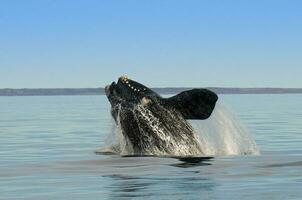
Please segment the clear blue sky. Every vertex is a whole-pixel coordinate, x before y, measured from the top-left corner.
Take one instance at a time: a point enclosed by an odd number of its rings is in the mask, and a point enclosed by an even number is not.
[[[286,0],[282,1],[274,0],[233,1],[229,0],[135,0],[34,0],[0,0],[0,88],[101,87],[115,80],[118,76],[125,74],[149,86],[172,87],[182,86],[203,87],[211,86],[234,87],[302,87],[302,1]]]

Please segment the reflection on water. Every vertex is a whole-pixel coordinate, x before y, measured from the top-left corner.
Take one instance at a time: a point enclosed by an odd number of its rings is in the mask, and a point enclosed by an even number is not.
[[[116,174],[105,176],[105,178],[109,178],[114,181],[108,181],[114,183],[106,187],[107,190],[110,191],[110,199],[121,199],[129,197],[143,197],[148,199],[152,196],[154,199],[162,197],[164,195],[170,195],[169,199],[182,199],[186,198],[193,199],[200,199],[200,195],[204,193],[210,193],[214,190],[215,184],[214,182],[207,178],[195,176],[195,172],[191,172],[184,177],[169,177],[165,176],[161,177],[141,177],[120,175]]]
[[[196,167],[198,166],[211,165],[211,163],[206,161],[209,161],[214,158],[212,157],[185,157],[181,158],[177,158],[181,161],[182,161],[181,163],[171,164],[171,166],[179,167],[184,168]]]
[[[283,163],[282,161],[282,163],[274,164],[266,165],[262,167],[268,168],[277,167],[302,167],[302,161],[298,161],[296,162],[287,162]]]
[[[112,199],[127,197],[139,197],[147,196],[151,195],[147,192],[150,185],[155,184],[150,182],[146,182],[142,179],[137,177],[126,176],[114,174],[112,175],[104,176],[110,178],[113,180],[111,185],[106,187],[110,193],[111,200]]]
[[[111,130],[112,124],[108,103],[105,96],[75,96],[37,97],[0,97],[0,199],[10,200],[23,199],[29,200],[54,199],[74,200],[83,199],[169,199],[240,199],[244,200],[265,199],[302,199],[302,140],[301,136],[302,130],[302,109],[302,95],[221,95],[220,98],[235,111],[240,119],[246,124],[260,149],[262,154],[258,156],[243,156],[204,158],[170,158],[148,157],[123,157],[115,155],[94,155],[94,150],[101,146],[106,146],[106,137]]]

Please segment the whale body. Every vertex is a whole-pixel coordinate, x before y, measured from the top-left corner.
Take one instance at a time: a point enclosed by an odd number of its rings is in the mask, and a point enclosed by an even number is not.
[[[115,82],[105,87],[105,93],[111,105],[111,113],[116,123],[119,127],[124,138],[124,142],[123,147],[119,147],[124,154],[137,155],[179,156],[194,156],[203,155],[202,149],[198,137],[191,126],[186,120],[193,119],[204,120],[210,117],[217,101],[218,97],[215,93],[207,89],[194,89],[182,92],[169,98],[164,98],[149,88],[135,81],[130,79],[126,76],[122,76]]]

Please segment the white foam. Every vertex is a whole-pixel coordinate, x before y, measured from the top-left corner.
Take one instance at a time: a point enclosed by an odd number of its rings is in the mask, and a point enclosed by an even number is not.
[[[160,139],[164,141],[168,141],[166,146],[160,149],[153,144],[155,143],[154,138],[149,136],[148,133],[145,133],[143,128],[142,128],[140,123],[138,124],[141,134],[144,134],[145,138],[149,139],[149,142],[141,144],[146,145],[143,149],[146,149],[148,154],[152,155],[169,156],[169,151],[174,153],[170,156],[181,156],[196,155],[200,155],[201,153],[199,146],[199,144],[193,145],[195,144],[189,145],[185,141],[189,139],[181,139],[177,137],[171,137],[171,133],[166,130],[161,124],[161,120],[156,117],[153,114],[148,108],[142,105],[137,105],[134,110],[134,115],[137,119],[138,123],[139,122],[143,121],[143,123],[148,125],[149,129],[157,135]],[[172,113],[168,110],[164,108],[161,108],[162,111],[165,110],[165,114],[170,116],[166,118],[177,122],[179,121],[178,116],[174,116],[174,113]],[[183,129],[191,131],[191,127],[185,123],[180,123],[179,130]],[[186,135],[182,136],[186,138]]]
[[[196,132],[198,133],[202,147],[203,152],[207,155],[244,155],[248,154],[252,155],[256,155],[260,153],[255,141],[251,135],[248,131],[232,113],[224,106],[218,102],[211,116],[206,120],[190,120],[190,122]]]
[[[165,131],[160,129],[160,123],[159,119],[155,118],[150,111],[139,105],[136,111],[140,113],[140,117],[144,118],[150,128],[159,135],[160,139],[169,140],[170,144],[166,147],[176,153],[170,156],[179,156],[200,155],[200,148],[202,149],[202,154],[214,156],[220,155],[255,155],[259,154],[259,150],[253,138],[246,129],[227,108],[218,102],[211,116],[206,120],[189,120],[195,132],[194,136],[198,142],[199,148],[189,148],[187,145],[175,140],[169,134],[165,134]],[[111,144],[111,147],[104,150],[114,152],[123,155],[129,155],[133,154],[133,150],[131,144],[127,138],[123,136],[119,122],[118,126],[112,124],[112,128],[109,139],[107,144]],[[168,156],[166,152],[159,150],[156,146],[152,146],[152,139],[145,135],[150,141],[146,144],[147,146],[148,152],[144,152],[151,155]],[[143,129],[140,128],[141,134],[144,134]],[[119,117],[120,113],[119,112],[117,121],[120,121]],[[168,112],[167,114],[172,114]]]

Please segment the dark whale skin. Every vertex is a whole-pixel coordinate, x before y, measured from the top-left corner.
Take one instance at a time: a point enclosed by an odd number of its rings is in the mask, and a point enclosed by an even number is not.
[[[212,91],[205,89],[194,89],[182,92],[175,96],[168,98],[162,98],[161,96],[142,84],[132,80],[127,77],[121,76],[116,84],[114,81],[111,85],[106,86],[105,91],[108,98],[111,104],[111,113],[116,122],[120,127],[125,140],[125,146],[131,148],[130,155],[149,155],[172,156],[191,156],[202,155],[202,149],[192,128],[186,119],[199,119],[203,120],[209,118],[219,97]]]

